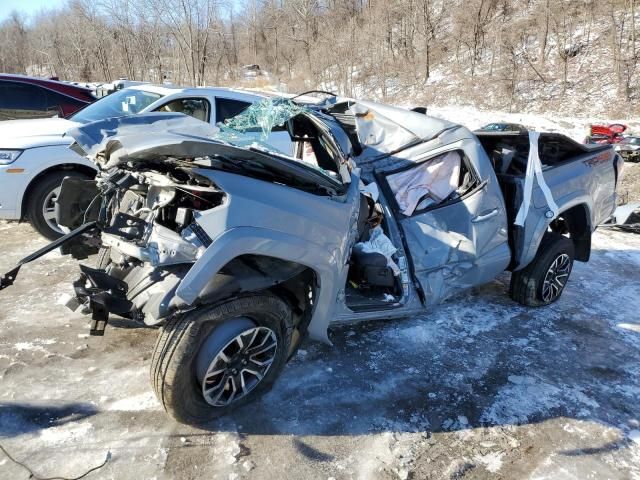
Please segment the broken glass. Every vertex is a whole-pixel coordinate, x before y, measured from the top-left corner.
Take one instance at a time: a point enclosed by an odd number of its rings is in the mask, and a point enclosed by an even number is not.
[[[251,105],[240,114],[218,125],[224,133],[230,129],[236,132],[246,133],[251,132],[261,132],[261,141],[266,141],[274,127],[278,126],[282,126],[288,121],[299,114],[305,112],[306,108],[297,104],[290,100],[280,98],[276,99],[264,99]]]

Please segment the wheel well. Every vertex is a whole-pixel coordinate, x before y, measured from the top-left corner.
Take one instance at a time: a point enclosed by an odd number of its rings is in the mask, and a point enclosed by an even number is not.
[[[286,301],[291,308],[294,316],[294,323],[301,336],[305,333],[310,322],[318,295],[319,285],[319,277],[314,270],[302,264],[264,255],[246,254],[237,257],[228,262],[209,282],[204,288],[199,297],[199,301],[206,304],[215,303],[243,294],[261,291],[269,291]]]
[[[72,171],[80,172],[90,177],[95,177],[97,170],[85,165],[79,164],[63,164],[59,165],[56,165],[45,170],[36,175],[31,181],[27,187],[23,195],[21,205],[21,217],[25,219],[26,213],[27,199],[29,198],[32,190],[39,180],[48,175],[54,173]]]
[[[591,231],[588,210],[586,205],[582,204],[573,207],[561,213],[553,220],[549,226],[550,230],[567,236],[573,241],[575,250],[575,259],[584,262],[588,261],[590,257],[591,245]]]

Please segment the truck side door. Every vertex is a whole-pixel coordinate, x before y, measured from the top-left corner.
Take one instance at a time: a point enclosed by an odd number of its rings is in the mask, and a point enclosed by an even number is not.
[[[507,218],[504,201],[495,175],[487,157],[478,147],[475,140],[469,139],[459,143],[458,147],[421,159],[412,164],[378,176],[403,232],[413,267],[413,273],[424,294],[426,304],[438,303],[456,292],[489,281],[507,268],[511,256],[508,241]],[[447,170],[449,190],[445,189],[444,193],[453,190],[445,199],[426,193],[421,198],[419,188],[430,183],[428,167],[444,159],[445,163],[449,161],[459,161],[459,169]],[[432,185],[433,189],[442,192],[442,184]],[[407,197],[407,188],[418,190]],[[464,150],[470,150],[473,159]]]

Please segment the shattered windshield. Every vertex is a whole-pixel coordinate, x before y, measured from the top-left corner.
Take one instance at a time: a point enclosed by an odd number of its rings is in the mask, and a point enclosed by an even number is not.
[[[223,132],[250,133],[260,133],[260,141],[266,141],[274,128],[277,126],[282,126],[292,118],[308,110],[307,109],[287,99],[279,98],[281,99],[264,99],[251,105],[240,114],[227,120],[223,123],[218,124]]]
[[[324,137],[328,134],[312,127],[309,118],[295,118],[312,112],[308,108],[285,98],[266,98],[251,105],[241,113],[216,125],[220,130],[212,137],[216,140],[243,148],[257,150],[270,154],[275,154],[297,163],[301,163],[336,181],[342,176],[342,182],[349,182],[348,173],[340,171],[342,160],[340,153],[331,146],[332,142]],[[292,149],[299,152],[294,154],[291,150],[284,152],[275,147],[273,141],[274,135],[290,131],[294,139],[291,144]],[[328,157],[328,161],[321,163],[316,155],[316,149],[320,155]],[[312,141],[316,141],[317,145],[313,148]],[[307,125],[301,127],[300,123]]]

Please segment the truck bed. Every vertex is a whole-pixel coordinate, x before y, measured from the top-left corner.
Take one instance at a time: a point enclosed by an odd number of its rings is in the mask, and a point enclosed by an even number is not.
[[[610,145],[587,145],[578,143],[563,135],[552,133],[541,133],[539,141],[539,154],[545,180],[559,209],[559,218],[565,212],[576,207],[583,208],[591,231],[610,216],[615,206],[615,187],[617,179],[617,170],[615,166],[615,153]],[[505,202],[509,225],[509,242],[512,253],[511,270],[522,268],[531,261],[538,245],[532,248],[535,239],[541,237],[548,223],[545,216],[548,209],[544,195],[535,181],[531,205],[524,227],[517,226],[514,222],[523,199],[524,185],[530,147],[528,132],[500,132],[494,133],[476,132],[478,137],[490,160],[496,174]]]

